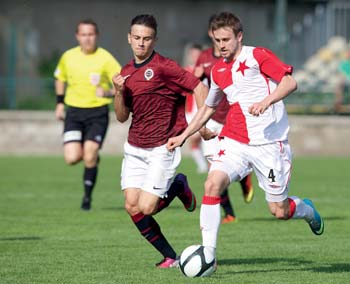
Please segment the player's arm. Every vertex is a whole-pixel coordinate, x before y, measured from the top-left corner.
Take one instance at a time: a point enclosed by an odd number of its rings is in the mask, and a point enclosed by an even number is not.
[[[297,84],[295,80],[291,75],[293,71],[293,67],[281,61],[273,52],[266,48],[258,47],[253,50],[253,56],[258,62],[260,71],[268,77],[278,83],[277,87],[272,93],[267,96],[260,102],[255,103],[248,108],[249,113],[256,116],[265,112],[268,107],[277,102],[283,99],[295,90],[297,89]]]
[[[264,113],[267,108],[273,104],[285,98],[290,94],[297,89],[297,83],[294,78],[290,75],[286,75],[284,76],[283,76],[280,82],[272,93],[264,98],[261,102],[255,103],[254,104],[250,106],[248,110],[251,115],[257,116]]]
[[[187,128],[185,130],[181,135],[175,137],[169,138],[167,144],[167,148],[169,151],[173,151],[176,147],[179,147],[183,145],[187,138],[195,133],[200,129],[202,128],[212,115],[215,111],[215,108],[205,105],[198,109],[198,110],[194,117],[191,121]]]
[[[56,104],[56,108],[55,113],[56,118],[60,120],[64,120],[65,115],[64,108],[64,100],[66,84],[67,79],[67,75],[65,63],[66,61],[67,53],[63,54],[59,61],[54,73],[55,81]]]
[[[110,98],[115,96],[115,89],[113,88],[106,90],[102,87],[101,86],[97,86],[96,89],[96,96],[99,97]]]
[[[195,97],[196,104],[198,108],[201,108],[205,103],[206,97],[207,99],[208,91],[208,87],[201,82],[199,82],[197,86],[193,89],[193,94]]]
[[[208,95],[203,106],[200,107],[188,126],[183,133],[178,136],[170,138],[167,143],[167,150],[172,151],[177,147],[182,146],[186,139],[200,129],[202,130],[200,132],[202,136],[202,131],[208,131],[214,138],[215,134],[208,130],[207,128],[203,127],[214,113],[215,113],[216,107],[224,96],[224,93],[217,87],[214,82],[211,87]]]
[[[58,120],[64,120],[65,113],[64,112],[64,100],[65,88],[65,84],[64,82],[59,80],[55,80],[55,84],[56,100],[56,104],[55,115]]]
[[[121,75],[117,73],[113,77],[113,83],[115,90],[114,104],[114,108],[117,120],[122,123],[128,120],[130,114],[130,110],[125,104],[123,93],[124,91],[125,78]]]
[[[193,94],[195,97],[196,102],[198,109],[205,105],[205,101],[208,95],[208,88],[206,85],[201,82],[200,82],[193,91]],[[213,132],[206,128],[205,124],[199,131],[202,137],[206,140],[208,140],[215,137],[216,136]]]

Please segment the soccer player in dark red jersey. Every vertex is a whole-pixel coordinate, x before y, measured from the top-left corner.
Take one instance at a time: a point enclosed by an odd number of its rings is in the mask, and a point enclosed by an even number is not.
[[[221,58],[220,51],[214,41],[212,32],[210,28],[212,20],[215,16],[214,14],[209,20],[208,34],[212,42],[212,47],[209,48],[202,51],[196,63],[194,74],[210,87],[211,77],[211,70],[215,63]],[[229,109],[229,104],[226,98],[224,97],[216,108],[216,111],[209,121],[207,122],[206,127],[217,134],[221,132],[226,120],[226,115]],[[236,218],[232,204],[230,200],[227,188],[226,188],[221,195],[221,199],[220,203],[224,211],[224,218],[222,219],[222,223],[227,223],[234,222]],[[251,179],[251,174],[246,175],[240,182],[244,199],[246,203],[250,203],[252,200],[254,195],[254,191]],[[211,164],[214,153],[215,146],[218,142],[217,138],[216,139],[204,140],[202,146],[204,155]]]
[[[128,40],[135,58],[122,68],[121,73],[114,76],[113,81],[116,91],[114,104],[117,120],[121,122],[128,120],[131,112],[132,118],[127,141],[124,146],[124,156],[121,175],[121,187],[124,192],[126,210],[139,231],[165,258],[156,267],[165,268],[177,266],[176,253],[162,233],[160,227],[157,222],[152,216],[168,206],[177,195],[182,202],[186,210],[192,212],[196,206],[196,198],[190,189],[185,175],[181,174],[174,176],[181,159],[180,151],[169,152],[166,147],[168,138],[180,134],[187,126],[185,115],[185,97],[180,94],[193,92],[199,107],[203,105],[209,89],[197,78],[189,72],[183,69],[174,61],[164,57],[154,51],[157,38],[157,23],[153,15],[138,15],[132,20]],[[203,128],[202,135],[213,135],[208,129]]]
[[[202,141],[201,136],[198,132],[190,137],[188,141],[192,158],[195,163],[197,167],[197,173],[208,173],[208,164],[207,160],[204,156],[202,150]],[[197,44],[192,44],[185,48],[183,66],[184,69],[194,74],[195,65],[202,50],[201,46]],[[186,95],[185,112],[187,122],[189,123],[197,111],[197,107],[194,96],[190,95]]]

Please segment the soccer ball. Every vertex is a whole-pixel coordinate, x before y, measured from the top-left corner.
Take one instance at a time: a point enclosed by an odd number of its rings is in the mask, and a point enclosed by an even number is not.
[[[188,277],[200,277],[209,276],[216,271],[216,260],[214,255],[208,251],[208,249],[203,246],[199,245],[193,245],[188,247],[181,253],[179,266],[184,275]]]

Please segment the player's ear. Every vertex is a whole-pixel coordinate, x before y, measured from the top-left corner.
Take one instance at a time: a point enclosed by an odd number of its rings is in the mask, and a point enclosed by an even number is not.
[[[131,35],[132,34],[128,33],[128,43],[131,44]]]
[[[243,33],[241,30],[237,35],[237,40],[240,42],[242,42],[243,38]]]
[[[208,35],[211,40],[213,40],[213,33],[211,29],[208,29]]]

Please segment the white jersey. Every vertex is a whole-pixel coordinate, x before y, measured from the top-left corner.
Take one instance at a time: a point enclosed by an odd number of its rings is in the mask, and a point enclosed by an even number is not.
[[[224,59],[219,60],[214,66],[211,71],[211,87],[206,101],[206,105],[213,107],[217,106],[221,99],[225,94],[231,107],[226,118],[226,122],[221,132],[220,136],[228,137],[242,143],[253,145],[261,145],[286,140],[288,135],[289,125],[284,103],[280,101],[270,106],[264,113],[257,116],[253,116],[248,112],[248,108],[253,104],[261,101],[273,91],[284,76],[292,73],[293,67],[282,62],[269,50],[265,48],[244,46],[236,60],[227,63]]]

